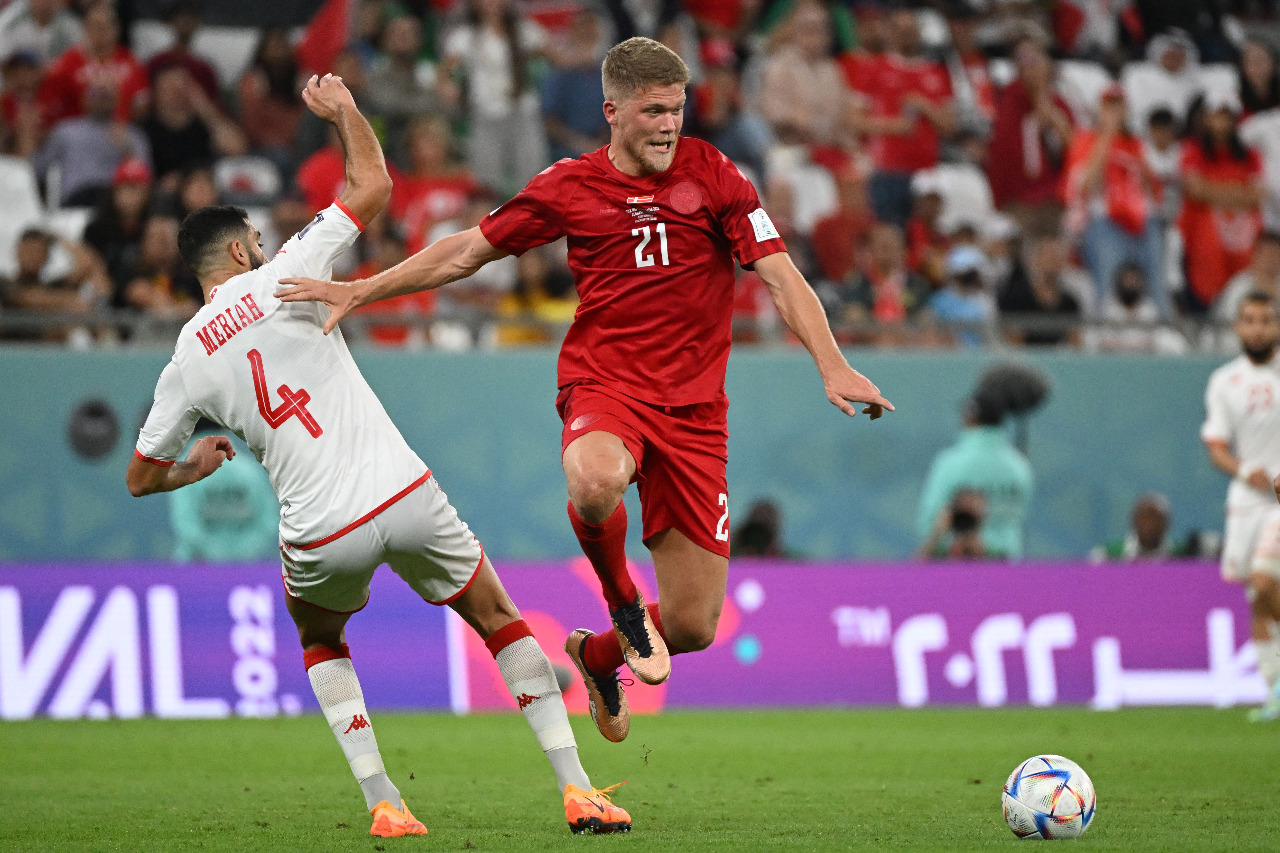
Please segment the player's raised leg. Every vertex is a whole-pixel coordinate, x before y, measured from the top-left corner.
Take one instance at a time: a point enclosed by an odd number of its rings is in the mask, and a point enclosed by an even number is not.
[[[344,627],[351,614],[325,610],[286,595],[287,607],[298,629],[309,679],[322,710],[366,799],[366,804],[374,818],[370,834],[381,837],[427,834],[427,828],[413,817],[396,788],[387,775],[345,638]]]
[[[479,635],[494,657],[505,682],[553,768],[562,794],[568,823],[573,833],[630,831],[631,821],[627,812],[611,803],[607,790],[594,789],[580,762],[575,740],[560,690],[550,663],[503,587],[488,558],[484,557],[475,577],[462,595],[449,604]]]
[[[662,683],[671,675],[669,653],[627,568],[625,550],[627,518],[622,496],[636,472],[636,461],[621,438],[607,431],[596,430],[580,434],[566,446],[562,458],[569,495],[568,514],[582,549],[599,579],[624,660],[639,679],[650,684]],[[571,431],[580,416],[570,408],[566,426]]]

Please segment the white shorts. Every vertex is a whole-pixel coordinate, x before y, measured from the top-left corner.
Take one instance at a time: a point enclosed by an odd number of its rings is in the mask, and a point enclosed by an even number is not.
[[[1235,582],[1247,581],[1251,573],[1260,572],[1280,577],[1280,506],[1267,503],[1258,503],[1227,510],[1221,565],[1221,573],[1224,580]]]
[[[368,602],[370,581],[375,570],[385,562],[430,604],[447,604],[462,594],[475,576],[483,559],[483,548],[454,509],[432,475],[423,484],[377,514],[345,532],[313,544],[281,544],[283,584],[288,594],[309,604],[338,613],[355,613]]]

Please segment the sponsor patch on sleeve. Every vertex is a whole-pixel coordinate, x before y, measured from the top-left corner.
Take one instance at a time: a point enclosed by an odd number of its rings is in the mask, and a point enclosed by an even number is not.
[[[780,236],[765,210],[762,208],[758,208],[747,215],[752,225],[757,242],[762,242],[773,239],[779,239]]]

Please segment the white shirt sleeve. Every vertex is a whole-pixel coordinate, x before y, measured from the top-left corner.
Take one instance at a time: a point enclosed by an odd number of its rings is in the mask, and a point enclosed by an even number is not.
[[[1205,400],[1206,418],[1201,428],[1201,439],[1206,441],[1232,442],[1234,432],[1230,417],[1230,413],[1225,396],[1225,382],[1221,374],[1215,374],[1211,379],[1206,390]]]
[[[333,263],[348,249],[358,236],[364,226],[338,200],[316,215],[315,219],[283,245],[274,258],[262,268],[274,280],[294,276],[326,279],[330,277]]]
[[[191,437],[200,414],[189,397],[176,360],[172,360],[164,369],[157,384],[153,404],[138,437],[135,454],[147,461],[163,465],[173,464]]]

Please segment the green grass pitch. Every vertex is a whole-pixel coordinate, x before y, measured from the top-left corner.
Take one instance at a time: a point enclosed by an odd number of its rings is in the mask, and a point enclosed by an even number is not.
[[[0,850],[566,850],[937,849],[987,849],[1022,845],[1003,824],[998,797],[1005,777],[1019,761],[1036,753],[1061,753],[1084,765],[1098,789],[1098,817],[1076,847],[1100,850],[1276,850],[1280,845],[1280,725],[1248,725],[1241,710],[1146,709],[1097,714],[1083,709],[672,712],[633,720],[630,738],[620,746],[603,742],[586,718],[573,718],[585,765],[597,786],[628,780],[614,798],[633,814],[634,832],[624,836],[576,838],[568,833],[552,776],[521,716],[373,715],[374,725],[390,774],[430,833],[426,838],[372,839],[359,792],[322,718],[204,721],[0,722]]]

